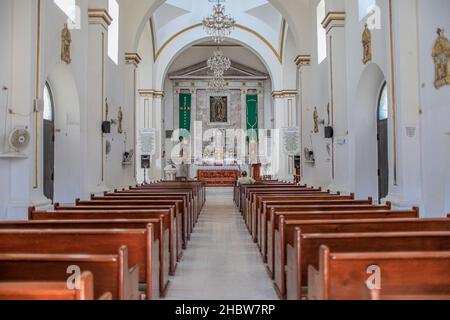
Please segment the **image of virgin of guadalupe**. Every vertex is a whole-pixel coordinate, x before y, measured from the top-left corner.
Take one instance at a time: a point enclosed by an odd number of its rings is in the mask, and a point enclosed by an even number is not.
[[[227,106],[227,97],[211,97],[210,100],[210,122],[213,123],[227,123],[228,121]]]

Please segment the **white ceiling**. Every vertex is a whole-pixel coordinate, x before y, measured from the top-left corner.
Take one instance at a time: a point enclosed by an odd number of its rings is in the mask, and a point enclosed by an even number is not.
[[[167,0],[164,4],[157,9],[153,15],[152,18],[157,50],[169,39],[176,35],[179,31],[201,22],[203,18],[211,14],[213,5],[207,0]],[[267,0],[226,0],[225,4],[227,13],[233,16],[238,24],[243,25],[256,31],[271,44],[274,48],[278,48],[280,44],[282,16]]]

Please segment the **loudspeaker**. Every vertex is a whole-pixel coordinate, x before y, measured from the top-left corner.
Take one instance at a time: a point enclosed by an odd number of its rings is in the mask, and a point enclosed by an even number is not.
[[[334,137],[334,131],[333,127],[329,126],[326,126],[325,129],[325,138],[330,139]]]
[[[111,132],[111,122],[109,121],[104,121],[102,124],[102,133],[105,134],[110,134]]]
[[[149,169],[150,167],[150,156],[148,155],[142,155],[141,158],[141,168],[144,169]]]

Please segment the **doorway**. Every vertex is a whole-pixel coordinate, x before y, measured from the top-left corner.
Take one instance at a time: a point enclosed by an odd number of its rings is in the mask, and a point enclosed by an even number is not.
[[[43,101],[44,99],[43,127],[43,153],[44,151],[43,160],[43,181],[44,195],[49,199],[53,201],[54,199],[54,179],[55,137],[54,103],[52,93],[48,82],[46,82],[44,90]]]
[[[378,147],[378,178],[379,200],[386,198],[389,192],[389,160],[388,153],[389,155],[388,146],[388,113],[389,108],[388,101],[388,95],[386,81],[381,88],[378,101],[377,137]]]

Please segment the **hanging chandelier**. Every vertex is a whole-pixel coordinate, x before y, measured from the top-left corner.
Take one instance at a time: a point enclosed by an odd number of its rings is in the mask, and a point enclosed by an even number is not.
[[[210,81],[208,85],[208,89],[213,92],[219,92],[224,91],[224,90],[227,85],[227,84],[224,78],[222,77],[213,77]]]
[[[223,52],[222,52],[219,47],[215,52],[214,50],[214,56],[208,59],[207,64],[207,65],[213,72],[215,77],[223,77],[225,73],[231,66],[231,62],[229,58],[224,56]]]
[[[225,14],[225,5],[221,4],[225,0],[208,0],[211,2],[217,2],[213,8],[213,13],[209,16],[203,19],[203,27],[206,33],[211,36],[216,43],[221,43],[224,41],[225,37],[229,36],[234,29],[236,23],[235,19],[231,16]]]

